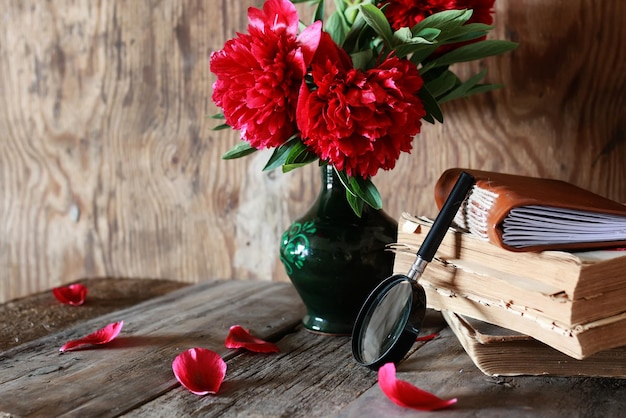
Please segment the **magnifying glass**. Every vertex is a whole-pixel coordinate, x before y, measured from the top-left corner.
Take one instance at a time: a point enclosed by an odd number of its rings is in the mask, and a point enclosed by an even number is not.
[[[357,317],[352,335],[352,350],[354,359],[360,364],[375,370],[387,362],[399,362],[407,353],[416,340],[426,313],[426,296],[423,287],[417,282],[427,265],[433,258],[461,204],[475,182],[475,178],[466,172],[462,172],[417,253],[416,259],[407,275],[398,274],[387,278],[374,289],[365,302]]]

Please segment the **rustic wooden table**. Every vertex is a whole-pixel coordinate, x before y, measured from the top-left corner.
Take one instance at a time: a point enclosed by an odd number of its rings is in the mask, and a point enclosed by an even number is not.
[[[304,308],[289,283],[250,281],[218,281],[195,285],[140,280],[130,281],[108,279],[86,283],[91,288],[87,303],[80,307],[61,305],[47,292],[0,305],[2,317],[0,355],[0,416],[151,416],[225,416],[286,417],[337,416],[341,417],[468,416],[615,417],[626,416],[626,380],[597,378],[522,377],[495,378],[483,375],[475,366],[437,313],[430,312],[424,333],[439,332],[440,338],[416,344],[410,355],[398,368],[398,377],[445,398],[458,397],[458,403],[449,409],[428,413],[402,408],[390,402],[378,388],[376,373],[358,365],[351,359],[350,337],[330,337],[307,332],[299,324]],[[190,347],[204,347],[219,352],[228,363],[226,378],[217,395],[197,396],[180,387],[172,372],[171,363],[176,355]],[[240,324],[257,336],[277,342],[281,350],[280,354],[258,354],[224,348],[224,341],[230,325]],[[103,347],[59,354],[58,348],[67,340],[77,338],[118,320],[126,321],[123,330],[116,340]]]

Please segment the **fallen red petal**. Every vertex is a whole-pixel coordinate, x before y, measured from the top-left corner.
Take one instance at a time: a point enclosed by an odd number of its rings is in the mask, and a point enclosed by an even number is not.
[[[280,351],[278,346],[274,343],[268,342],[256,337],[252,336],[249,331],[239,325],[231,326],[225,342],[225,347],[233,349],[240,348],[244,348],[251,351],[259,353],[277,353]]]
[[[378,382],[381,389],[386,396],[392,401],[398,405],[425,411],[429,411],[446,408],[456,403],[457,399],[444,400],[439,398],[433,394],[420,389],[408,382],[397,379],[395,365],[392,363],[387,363],[378,370]]]
[[[104,344],[110,342],[118,336],[123,326],[123,321],[119,321],[108,325],[82,338],[69,341],[60,348],[61,352],[69,351],[77,349],[87,345],[91,345]]]
[[[62,303],[67,304],[74,306],[82,305],[85,301],[88,291],[87,287],[81,284],[73,284],[66,286],[53,288],[52,291],[56,299]]]
[[[215,352],[211,350],[202,348],[192,348],[180,354],[175,358],[172,364],[172,368],[175,376],[182,386],[186,388],[191,392],[197,395],[216,394],[220,387],[226,373],[227,366],[223,359]]]
[[[430,334],[419,337],[416,338],[416,341],[429,341],[438,337],[438,334],[436,333],[432,333],[434,334]]]

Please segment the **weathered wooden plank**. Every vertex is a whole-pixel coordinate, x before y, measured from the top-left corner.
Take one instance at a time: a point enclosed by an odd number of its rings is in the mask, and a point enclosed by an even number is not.
[[[159,280],[155,279],[147,280],[116,278],[93,278],[78,281],[89,288],[86,302],[79,307],[75,307],[59,303],[54,297],[50,290],[45,291],[23,298],[11,301],[0,305],[0,352],[36,339],[70,327],[80,322],[129,307],[150,299],[166,294],[189,284],[170,280]]]
[[[224,348],[224,340],[231,324],[240,324],[262,338],[277,338],[299,323],[304,312],[303,307],[292,286],[286,283],[275,283],[244,281],[217,281],[188,287],[130,308],[98,317],[73,328],[0,353],[0,366],[3,370],[0,380],[0,411],[21,416],[114,416],[140,405],[178,385],[171,370],[171,363],[177,354],[188,348],[199,346],[212,349],[227,358],[234,356],[234,351]],[[65,341],[85,335],[107,324],[119,320],[125,320],[125,325],[121,335],[107,347],[59,354],[58,349]]]
[[[376,383],[376,373],[355,363],[352,358],[350,338],[312,334],[301,327],[297,332],[286,336],[279,342],[282,353],[268,356],[243,353],[228,361],[228,372],[222,388],[216,396],[197,397],[182,388],[178,388],[127,414],[128,417],[158,416],[162,417],[179,416],[236,417],[244,416],[267,417],[298,417],[331,416],[338,413],[346,406]],[[430,312],[423,333],[438,332],[445,324],[438,313]],[[424,343],[417,343],[412,350],[416,349]]]
[[[480,372],[473,364],[450,329],[446,328],[438,339],[432,341],[422,347],[398,367],[397,377],[444,398],[457,398],[458,402],[452,408],[428,413],[402,408],[390,402],[380,390],[378,386],[374,386],[341,412],[338,417],[357,417],[361,418],[418,416],[423,417],[532,417],[623,417],[626,413],[626,380],[603,378],[568,378],[521,376],[517,377],[489,377]]]
[[[269,154],[263,153],[237,161],[222,161],[219,157],[239,140],[235,131],[211,131],[217,122],[205,117],[218,111],[210,98],[214,77],[209,71],[209,54],[247,27],[246,8],[263,4],[262,0],[91,1],[87,0],[1,0],[3,15],[0,37],[0,302],[87,277],[106,276],[169,278],[189,282],[218,277],[287,279],[277,256],[281,232],[311,204],[319,186],[315,166],[288,173],[260,172]],[[403,210],[430,216],[436,213],[431,191],[441,171],[455,165],[561,178],[621,201],[626,201],[626,145],[624,139],[626,92],[626,3],[622,0],[497,0],[494,37],[519,41],[521,46],[511,54],[458,68],[464,75],[468,68],[488,68],[488,81],[507,85],[503,90],[444,105],[445,125],[426,125],[415,140],[413,154],[403,156],[393,171],[375,177],[389,214],[397,219]]]

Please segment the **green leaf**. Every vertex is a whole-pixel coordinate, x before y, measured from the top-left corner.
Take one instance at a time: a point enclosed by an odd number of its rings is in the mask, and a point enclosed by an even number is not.
[[[316,154],[310,151],[299,139],[294,141],[291,147],[283,165],[283,172],[287,172],[299,167],[303,166],[318,160],[319,158]]]
[[[428,116],[430,116],[429,120],[425,117],[428,122],[432,123],[436,120],[443,124],[443,113],[437,101],[429,91],[427,86],[423,86],[420,90],[418,94],[423,104]]]
[[[493,26],[479,23],[469,23],[445,32],[444,36],[440,36],[438,40],[443,44],[448,44],[461,42],[479,38],[488,34],[489,31],[493,29]]]
[[[335,167],[334,169],[346,189],[347,193],[352,195],[362,200],[375,209],[382,209],[382,199],[378,190],[369,177],[367,180],[360,177],[349,177],[344,171],[339,172]]]
[[[454,85],[460,84],[458,77],[452,72],[446,69],[437,77],[432,80],[428,81],[425,80],[425,85],[430,93],[434,98],[438,98],[444,94],[448,92],[456,86]],[[438,100],[439,104],[442,102]]]
[[[413,35],[409,28],[401,28],[393,33],[393,36],[396,41],[402,43],[409,43],[413,37]]]
[[[317,21],[321,21],[324,19],[325,11],[325,1],[323,0],[318,0],[318,2],[313,19],[313,22]]]
[[[375,209],[381,209],[383,204],[381,195],[376,187],[373,183],[370,178],[366,179],[359,177],[350,177],[350,183],[352,190],[356,192],[356,195],[362,199],[366,203]]]
[[[252,147],[248,142],[242,141],[222,155],[222,159],[226,160],[240,158],[248,155],[253,153],[257,151],[257,149]]]
[[[441,34],[441,30],[436,28],[424,28],[424,29],[419,31],[419,32],[414,34],[413,37],[417,37],[425,39],[431,41],[431,42],[436,40],[439,35]]]
[[[352,54],[351,53],[351,58],[354,68],[361,69],[366,69],[369,65],[373,58],[373,51],[369,49],[362,51]]]
[[[227,124],[221,124],[211,129],[214,131],[217,131],[231,128],[231,126]]]
[[[301,167],[319,159],[317,155],[309,150],[302,142],[299,136],[294,135],[285,143],[275,149],[270,158],[263,169],[263,171],[267,171],[275,169],[282,166],[282,172],[287,172],[299,167]]]
[[[411,29],[414,34],[417,34],[421,31],[430,28],[437,28],[442,32],[446,32],[457,28],[467,22],[472,17],[472,10],[448,10],[446,11],[439,12],[425,18]]]
[[[355,22],[359,13],[359,5],[351,5],[347,7],[345,5],[345,1],[343,0],[335,0],[335,4],[336,3],[343,5],[343,7],[341,7],[343,11],[342,12],[345,17],[348,24],[351,25]],[[338,10],[341,6],[337,6]]]
[[[225,123],[223,123],[211,129],[215,131],[226,129],[229,128],[231,128],[231,126]],[[224,117],[223,113],[219,113],[212,115],[208,116],[209,118],[219,120],[223,120],[225,119],[225,115]]]
[[[466,97],[476,94],[492,91],[500,89],[504,87],[506,85],[502,84],[478,84],[471,89],[467,92]]]
[[[364,205],[364,201],[358,197],[352,194],[347,190],[346,191],[346,195],[345,193],[346,199],[354,212],[359,218],[360,216],[361,218]]]
[[[336,13],[331,14],[325,25],[324,30],[329,33],[329,34],[335,43],[340,46],[344,43],[347,33],[349,29],[348,25],[339,12],[334,12]]]
[[[402,58],[412,54],[422,56],[419,51],[424,51],[425,53],[423,57],[430,55],[436,48],[430,47],[437,42],[436,39],[440,32],[440,29],[431,28],[427,28],[415,35],[407,28],[402,28],[394,33],[395,48],[396,54],[398,57]],[[417,64],[420,61],[412,61]]]
[[[377,7],[371,4],[362,4],[360,7],[361,13],[369,26],[373,28],[376,33],[381,37],[386,45],[390,50],[393,46],[393,31],[388,21],[382,11]]]
[[[444,102],[461,98],[466,96],[467,92],[468,92],[475,86],[485,77],[487,71],[488,70],[484,69],[456,87],[451,91],[443,97],[441,97],[438,101],[440,104]]]
[[[477,85],[466,91],[462,97],[466,98],[473,95],[487,92],[496,90],[505,86],[502,84],[477,84]],[[446,96],[439,100],[440,103],[456,99],[456,97],[450,97]]]
[[[282,168],[282,172],[285,173],[307,165],[313,162],[315,160],[310,161],[290,164],[288,163],[283,165]]]
[[[416,49],[413,54],[410,58],[411,61],[417,65],[419,64],[434,52],[435,52],[439,45],[438,44],[434,45],[420,45],[420,48]]]
[[[431,54],[434,50],[433,48],[424,48],[424,46],[432,46],[433,43],[423,38],[413,38],[411,43],[406,43],[397,45],[394,49],[396,51],[396,55],[400,58],[403,58],[411,54],[416,55],[420,53],[420,51],[427,51],[425,55],[427,56]],[[413,61],[416,65],[420,62]]]
[[[345,37],[342,47],[349,53],[353,51],[358,50],[357,46],[360,35],[363,30],[367,25],[363,18],[361,13],[359,13],[356,18]]]
[[[449,52],[426,64],[421,71],[423,73],[433,68],[450,65],[459,62],[466,62],[481,59],[490,56],[498,55],[512,50],[517,47],[517,43],[501,40],[486,40],[480,42],[464,45]]]
[[[288,141],[276,148],[274,150],[270,158],[263,169],[263,171],[267,171],[275,169],[285,164],[292,147],[294,146],[294,140],[295,136],[288,140]]]

